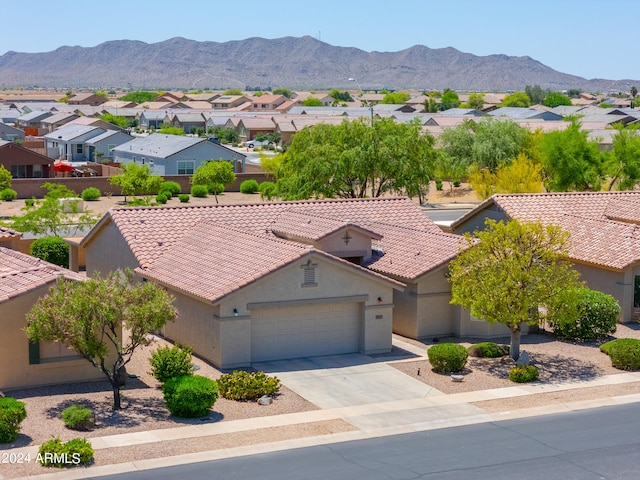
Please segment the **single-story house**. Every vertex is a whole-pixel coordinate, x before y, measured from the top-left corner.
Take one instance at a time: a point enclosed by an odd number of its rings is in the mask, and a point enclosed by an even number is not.
[[[507,221],[511,219],[557,225],[567,231],[570,235],[568,256],[588,287],[615,296],[621,307],[620,322],[629,322],[640,319],[640,191],[559,193],[494,195],[451,224],[452,231],[459,234],[483,229],[485,220],[489,218],[498,221]]]
[[[488,115],[496,118],[501,117],[517,120],[524,120],[541,119],[547,121],[562,121],[563,116],[551,111],[537,110],[538,109],[519,107],[502,107],[488,112]]]
[[[81,105],[98,106],[104,104],[107,100],[106,98],[100,95],[90,92],[84,93],[78,93],[70,97],[68,101],[68,105]]]
[[[41,120],[41,126],[48,134],[68,123],[80,117],[77,114],[68,112],[59,112]]]
[[[70,162],[82,162],[87,160],[85,142],[90,139],[104,133],[106,129],[94,126],[84,125],[70,123],[50,133],[44,135],[45,145],[48,157],[55,159],[63,159]]]
[[[165,117],[163,123],[170,125],[173,127],[182,129],[186,133],[192,133],[192,129],[205,129],[206,120],[202,113],[196,112],[180,112],[168,113]]]
[[[0,247],[0,324],[2,328],[0,339],[0,384],[0,390],[5,390],[78,381],[95,380],[104,378],[102,373],[79,355],[60,343],[31,343],[23,330],[26,326],[26,315],[38,299],[44,296],[61,275],[70,281],[82,281],[84,277],[74,272],[8,248]]]
[[[276,129],[276,124],[271,117],[248,117],[244,118],[240,118],[237,123],[236,131],[242,140],[253,140],[255,136],[261,133],[274,133]]]
[[[137,118],[139,127],[144,130],[149,130],[153,129],[156,130],[162,128],[163,123],[167,114],[167,112],[163,110],[144,110],[141,112],[139,112]]]
[[[13,178],[49,178],[55,176],[53,159],[32,150],[14,142],[4,140],[0,140],[0,164],[10,172]]]
[[[21,129],[0,122],[0,140],[10,141],[21,140],[25,140],[25,132]]]
[[[201,138],[155,133],[144,137],[137,137],[112,149],[114,162],[125,164],[135,162],[142,165],[149,165],[153,173],[157,175],[192,175],[198,166],[209,161],[225,160],[233,162],[235,172],[244,172],[246,156],[222,145],[211,142],[205,138]]]
[[[47,111],[35,110],[36,111],[31,111],[20,116],[16,120],[16,126],[17,126],[24,130],[26,135],[37,136],[46,134],[47,132],[42,126],[41,121],[46,118],[51,116],[53,114]]]
[[[175,295],[180,318],[165,326],[162,333],[171,340],[194,347],[195,352],[221,368],[243,367],[259,361],[353,352],[380,353],[391,350],[392,331],[415,338],[457,334],[499,337],[509,332],[505,327],[472,320],[459,306],[451,305],[447,265],[465,243],[461,236],[444,233],[408,198],[364,199],[285,202],[251,204],[111,209],[76,247],[85,249],[87,274],[134,267],[139,276],[159,284]]]
[[[86,148],[85,150],[86,160],[89,161],[112,160],[113,156],[113,149],[119,145],[123,144],[131,140],[133,137],[129,134],[123,131],[115,130],[108,130],[101,134],[91,138],[85,142]]]

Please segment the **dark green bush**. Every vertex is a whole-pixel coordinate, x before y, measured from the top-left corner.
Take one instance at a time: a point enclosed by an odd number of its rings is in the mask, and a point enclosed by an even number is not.
[[[66,427],[71,429],[84,431],[92,429],[94,425],[93,418],[93,412],[91,409],[79,404],[75,404],[63,410],[62,415],[63,423],[64,421]]]
[[[38,453],[38,458],[43,466],[48,467],[55,467],[59,468],[90,464],[94,455],[94,450],[88,440],[81,438],[75,438],[63,443],[60,438],[54,438],[40,445]]]
[[[168,200],[174,197],[171,191],[165,190],[161,190],[159,193],[159,194],[164,195],[167,199]]]
[[[162,388],[166,405],[170,412],[174,415],[183,418],[195,418],[205,416],[218,398],[218,386],[216,382],[206,377],[198,375],[176,377],[168,379]]]
[[[473,357],[486,358],[498,358],[506,355],[509,353],[507,348],[503,346],[497,344],[493,342],[480,342],[482,343],[475,344],[468,347],[469,356]]]
[[[626,338],[621,338],[604,343],[600,346],[600,350],[605,353],[611,358],[612,366],[619,369],[631,371],[636,370],[640,370],[640,339]]]
[[[163,194],[160,194],[156,195],[156,203],[159,204],[166,204],[167,202],[167,197]]]
[[[577,320],[565,320],[557,322],[550,322],[556,336],[571,341],[595,341],[604,339],[616,331],[620,308],[615,298],[602,292],[585,288],[578,289],[579,307],[579,316]]]
[[[538,379],[539,375],[538,369],[532,365],[523,365],[521,366],[516,366],[510,369],[509,375],[509,379],[514,382],[521,383],[525,383],[532,382]]]
[[[6,189],[0,190],[0,200],[5,201],[12,201],[16,199],[17,197],[17,193],[16,191],[9,188],[4,188]]]
[[[207,197],[207,196],[209,192],[207,186],[203,185],[193,185],[191,189],[191,195],[194,197],[198,197],[202,198]]]
[[[188,347],[177,344],[171,347],[162,347],[153,352],[149,360],[152,368],[150,373],[160,382],[164,383],[171,378],[193,375],[194,369],[192,362],[192,356],[193,350]]]
[[[25,199],[25,206],[28,207],[33,207],[35,203],[35,199],[31,198],[32,199]]]
[[[46,237],[37,239],[32,242],[30,248],[31,255],[46,261],[63,267],[68,268],[69,264],[69,245],[63,241],[61,237]]]
[[[443,183],[442,179],[438,178],[436,178],[435,181],[436,188],[438,191],[442,191],[443,189]]]
[[[179,194],[178,198],[181,203],[188,203],[190,198],[189,194]]]
[[[262,372],[233,371],[232,373],[222,375],[218,380],[221,397],[232,400],[252,400],[267,395],[272,395],[277,392],[280,387],[280,382],[278,378],[269,376]]]
[[[6,443],[13,442],[17,437],[20,430],[20,424],[27,416],[25,405],[26,404],[11,397],[0,397],[0,443]]]
[[[442,373],[452,373],[462,371],[465,367],[468,356],[468,351],[464,346],[452,343],[442,343],[433,346],[428,349],[428,358],[435,372]]]
[[[277,196],[277,187],[275,183],[270,181],[267,181],[260,183],[259,188],[260,195],[262,199],[270,200],[276,196]]]
[[[242,182],[240,186],[240,191],[241,193],[250,194],[254,194],[258,192],[259,190],[259,185],[257,181],[253,179],[249,179]]]
[[[173,196],[176,196],[180,194],[182,189],[181,188],[180,184],[174,181],[163,181],[160,187],[160,192],[169,191],[171,192]]]
[[[99,199],[101,195],[101,193],[99,189],[94,187],[90,187],[85,189],[81,192],[81,198],[85,201],[95,201]]]

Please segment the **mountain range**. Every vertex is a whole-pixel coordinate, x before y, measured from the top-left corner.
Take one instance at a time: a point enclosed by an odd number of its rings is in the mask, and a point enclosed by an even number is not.
[[[419,45],[395,52],[367,52],[356,48],[333,46],[309,36],[271,39],[257,38],[224,42],[200,42],[178,37],[156,43],[126,40],[109,41],[93,47],[65,46],[43,53],[22,53],[10,51],[0,57],[0,88],[27,86],[76,89],[80,88],[185,89],[263,89],[281,87],[300,89],[356,88],[349,78],[355,78],[363,90],[396,89],[441,90],[445,88],[473,91],[498,91],[523,90],[526,85],[540,85],[543,89],[558,90],[576,88],[585,91],[627,91],[629,84],[640,83],[634,80],[588,79],[557,71],[527,56],[520,57],[501,55],[478,56],[451,48],[434,49]]]

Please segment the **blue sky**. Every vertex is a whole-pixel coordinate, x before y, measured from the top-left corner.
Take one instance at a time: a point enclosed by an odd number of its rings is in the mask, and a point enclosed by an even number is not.
[[[237,3],[205,1],[196,2],[113,0],[93,2],[29,0],[27,13],[16,9],[11,16],[0,19],[0,55],[11,50],[21,52],[48,52],[65,45],[91,47],[110,40],[128,39],[154,43],[178,36],[199,41],[223,42],[254,37],[273,38],[310,35],[334,46],[356,47],[366,51],[397,51],[419,44],[434,48],[452,47],[476,55],[503,54],[517,56],[529,56],[558,71],[590,78],[627,79],[640,80],[640,48],[637,41],[639,2],[635,0],[407,0],[365,2],[328,0],[310,3],[297,0],[245,0]]]

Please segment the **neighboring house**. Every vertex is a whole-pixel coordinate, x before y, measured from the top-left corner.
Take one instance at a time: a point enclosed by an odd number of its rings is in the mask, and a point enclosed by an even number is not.
[[[162,110],[144,110],[139,112],[137,116],[138,120],[138,124],[140,128],[147,131],[152,129],[157,130],[162,128],[167,112]]]
[[[219,93],[209,92],[208,93],[192,94],[189,93],[185,94],[185,98],[184,102],[206,102],[210,104],[216,99],[221,96]]]
[[[283,95],[265,94],[255,98],[252,101],[252,111],[275,111],[279,106],[288,101],[287,97]]]
[[[42,120],[52,115],[52,112],[36,110],[19,116],[16,120],[16,126],[24,130],[26,135],[35,136],[40,136],[47,133],[41,124]]]
[[[154,133],[145,137],[138,137],[113,149],[113,157],[115,162],[126,164],[135,163],[142,165],[149,165],[154,175],[192,175],[197,167],[209,161],[225,160],[233,162],[235,172],[243,172],[245,165],[245,155],[226,147],[209,141],[205,138],[201,138]]]
[[[104,104],[108,100],[104,97],[90,92],[88,93],[80,93],[76,94],[69,98],[67,105],[79,105],[98,106]]]
[[[186,133],[192,133],[192,128],[195,132],[196,129],[205,129],[206,121],[202,113],[196,112],[190,112],[186,112],[168,113],[165,117],[163,123],[175,128],[180,128]]]
[[[86,161],[86,141],[105,132],[106,130],[98,127],[85,125],[68,124],[55,131],[44,136],[45,146],[47,152],[47,156],[54,159],[60,159],[72,162],[81,162]]]
[[[17,125],[17,120],[24,112],[16,108],[8,107],[0,105],[0,122],[7,124]]]
[[[103,133],[91,138],[85,142],[85,157],[86,161],[93,161],[98,162],[102,160],[113,160],[113,149],[116,147],[132,140],[132,136],[125,132],[113,130],[108,130]]]
[[[21,145],[10,141],[0,140],[0,165],[4,166],[12,174],[13,178],[48,178],[56,176],[53,168],[54,160]]]
[[[240,118],[235,129],[242,141],[253,140],[255,136],[261,133],[274,133],[276,129],[276,125],[272,119],[268,117],[263,116],[261,117],[254,117]]]
[[[4,123],[0,123],[0,140],[12,141],[21,140],[23,141],[25,138],[25,133],[23,130]]]
[[[216,98],[211,102],[214,109],[229,109],[237,107],[247,103],[251,103],[251,100],[247,97],[243,95],[223,95]]]
[[[570,233],[569,257],[588,287],[615,296],[621,307],[620,321],[627,322],[640,318],[640,191],[615,192],[559,193],[494,195],[453,223],[451,227],[455,233],[465,233],[483,229],[486,218],[505,221],[512,219],[558,225]]]
[[[41,126],[48,134],[68,123],[74,120],[79,118],[79,116],[73,113],[65,112],[59,112],[41,120]]]
[[[0,247],[3,247],[14,250],[19,250],[19,244],[22,234],[9,228],[0,226]]]
[[[0,390],[4,391],[12,389],[79,381],[94,380],[104,378],[103,374],[75,352],[68,349],[61,343],[33,343],[29,341],[23,329],[27,326],[26,315],[38,299],[48,293],[50,287],[62,276],[69,281],[83,281],[83,276],[71,271],[16,251],[0,247],[0,324],[2,328],[0,339]]]
[[[517,107],[502,107],[488,112],[488,115],[494,117],[504,117],[515,120],[526,120],[539,119],[547,121],[559,121],[563,119],[563,116],[551,111],[540,110],[531,108]]]
[[[416,338],[462,333],[489,336],[509,333],[503,325],[492,326],[484,322],[470,321],[458,307],[450,304],[450,286],[446,278],[448,262],[465,246],[461,236],[443,233],[411,200],[404,198],[366,199],[286,202],[195,207],[111,209],[79,244],[86,252],[87,274],[131,267],[142,277],[160,284],[175,296],[179,315],[178,321],[166,325],[162,332],[167,338],[193,347],[196,353],[222,368],[244,367],[260,361],[354,352],[369,354],[391,351],[393,331]]]

